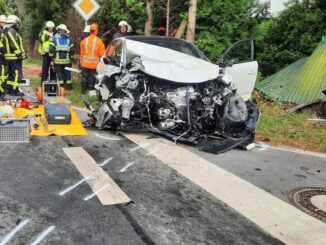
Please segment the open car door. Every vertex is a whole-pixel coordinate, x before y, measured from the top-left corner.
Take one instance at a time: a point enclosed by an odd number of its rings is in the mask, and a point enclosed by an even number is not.
[[[97,71],[99,75],[105,75],[109,77],[113,75],[121,72],[121,67],[125,64],[126,60],[126,53],[125,48],[124,39],[116,39],[111,42],[97,66]]]
[[[227,61],[233,60],[235,65],[226,68],[226,73],[231,76],[234,83],[236,87],[238,92],[244,99],[246,101],[251,98],[252,93],[254,89],[257,77],[258,71],[258,63],[255,59],[255,54],[254,39],[245,39],[239,41],[234,44],[225,52],[221,58],[222,60]]]

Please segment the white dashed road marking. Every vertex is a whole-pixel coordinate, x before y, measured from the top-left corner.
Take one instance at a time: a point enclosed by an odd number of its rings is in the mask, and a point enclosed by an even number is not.
[[[6,235],[0,243],[0,245],[4,245],[8,243],[15,235],[18,232],[29,222],[29,219],[28,219],[26,220],[25,220],[19,223],[10,233]]]
[[[91,199],[95,196],[99,194],[100,193],[106,189],[104,188],[106,188],[111,184],[108,184],[104,186],[103,187],[96,191],[92,194],[84,198],[84,201],[87,201]]]
[[[135,164],[135,162],[130,162],[132,163],[127,164],[125,167],[120,170],[121,173],[125,172],[128,168]]]
[[[90,177],[91,176],[88,176],[78,182],[72,186],[64,190],[59,193],[60,196],[63,196],[67,193],[71,191],[83,183],[87,181]]]
[[[100,167],[104,167],[106,165],[112,160],[113,160],[113,157],[110,158],[104,161],[100,164],[99,165]]]
[[[36,240],[31,243],[31,245],[37,245],[42,242],[45,238],[47,236],[52,232],[55,230],[55,226],[51,226],[49,227],[40,234],[36,239]]]

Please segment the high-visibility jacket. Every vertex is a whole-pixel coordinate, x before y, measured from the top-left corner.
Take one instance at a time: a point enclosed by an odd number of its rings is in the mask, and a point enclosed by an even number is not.
[[[100,58],[104,55],[105,51],[105,46],[102,40],[94,34],[92,34],[87,37],[83,39],[80,45],[80,63],[81,67],[91,69],[96,69],[97,65],[100,60]]]
[[[20,35],[12,26],[4,31],[4,39],[5,52],[4,56],[6,61],[19,60],[25,59],[26,58],[26,54],[23,45],[22,37]]]
[[[39,38],[40,43],[38,51],[41,55],[44,55],[49,53],[49,48],[52,41],[53,43],[53,33],[51,33],[46,30],[45,30],[40,33]]]
[[[53,59],[55,64],[61,65],[70,64],[74,53],[74,47],[73,43],[70,39],[70,38],[66,36],[62,36],[58,34],[56,34],[52,43],[50,43],[49,50],[49,55],[54,58]]]
[[[4,56],[5,51],[3,42],[4,40],[4,32],[3,28],[0,28],[0,94],[5,92],[3,85],[6,79],[6,73],[4,63],[5,63]]]

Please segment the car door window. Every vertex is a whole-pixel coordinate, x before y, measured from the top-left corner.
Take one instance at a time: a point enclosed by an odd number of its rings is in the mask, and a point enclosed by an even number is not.
[[[123,44],[122,40],[118,39],[110,43],[109,47],[108,48],[106,54],[106,59],[107,57],[110,61],[110,64],[117,66],[120,66],[120,64],[122,60]]]
[[[235,64],[243,63],[252,61],[255,59],[254,48],[254,43],[253,39],[246,39],[237,42],[230,47],[224,54],[222,57],[224,61],[228,61],[233,60]]]

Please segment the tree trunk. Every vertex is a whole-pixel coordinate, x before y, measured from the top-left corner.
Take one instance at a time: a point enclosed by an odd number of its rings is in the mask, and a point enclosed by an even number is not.
[[[170,0],[167,0],[166,15],[166,35],[168,38],[169,34],[170,18]]]
[[[187,32],[186,40],[192,43],[194,42],[195,38],[195,34],[196,20],[197,4],[197,0],[190,0],[189,3],[188,25]]]
[[[182,20],[182,21],[175,36],[175,38],[182,38],[182,36],[183,36],[187,25],[187,21],[186,20]]]
[[[151,36],[153,21],[153,0],[147,0],[146,3],[147,19],[147,21],[146,21],[144,30],[145,36]]]

